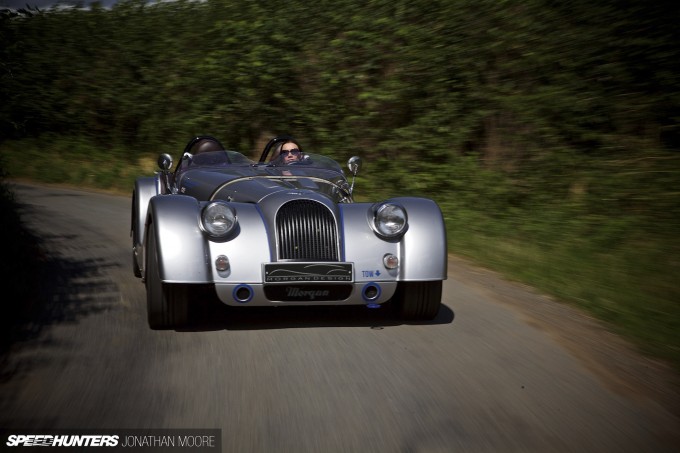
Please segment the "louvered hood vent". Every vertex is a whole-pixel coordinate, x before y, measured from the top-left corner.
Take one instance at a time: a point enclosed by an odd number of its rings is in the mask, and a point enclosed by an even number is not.
[[[277,214],[276,223],[279,260],[325,261],[338,261],[338,243],[335,220],[332,214],[326,206],[318,202],[310,200],[295,200],[283,204]]]

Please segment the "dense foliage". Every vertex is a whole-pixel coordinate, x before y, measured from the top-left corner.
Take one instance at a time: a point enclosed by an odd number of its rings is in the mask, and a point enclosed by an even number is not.
[[[48,152],[52,166],[77,159],[103,166],[110,156],[132,164],[164,150],[177,155],[190,136],[209,132],[231,148],[252,155],[275,133],[295,134],[309,148],[342,160],[357,153],[368,163],[357,188],[369,198],[403,193],[435,197],[446,215],[451,247],[594,310],[599,316],[628,324],[654,350],[671,343],[667,356],[679,357],[679,294],[680,164],[680,46],[679,8],[672,2],[610,1],[388,0],[215,0],[148,4],[140,0],[121,1],[110,10],[99,7],[2,14],[0,21],[0,133],[6,150],[38,158]],[[69,182],[87,177],[66,170]],[[120,174],[98,179],[111,185]]]
[[[577,152],[639,150],[640,144],[657,148],[677,146],[679,105],[677,62],[680,31],[665,3],[608,2],[531,0],[512,2],[491,0],[395,1],[388,0],[315,2],[267,0],[152,3],[134,0],[119,3],[111,9],[60,9],[2,21],[3,63],[1,132],[6,138],[49,132],[90,136],[104,144],[115,142],[131,145],[130,152],[141,152],[148,146],[183,141],[193,133],[210,130],[236,149],[251,149],[259,136],[283,129],[304,136],[313,146],[350,152],[386,153],[394,147],[419,154],[431,162],[449,160],[463,153],[479,152],[485,159],[509,164],[543,153],[545,149],[565,148]]]

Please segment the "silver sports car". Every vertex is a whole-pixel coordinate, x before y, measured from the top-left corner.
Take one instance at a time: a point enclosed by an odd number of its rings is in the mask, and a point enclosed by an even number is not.
[[[352,182],[348,181],[340,165],[328,157],[304,152],[290,136],[275,137],[266,145],[258,162],[249,159],[241,153],[227,150],[213,137],[201,136],[189,141],[177,166],[172,171],[172,158],[165,153],[159,157],[160,172],[153,176],[137,178],[132,196],[132,244],[134,273],[146,283],[148,323],[154,329],[179,327],[187,322],[189,309],[199,289],[209,285],[222,303],[232,306],[337,305],[363,305],[372,309],[390,300],[405,320],[433,319],[440,309],[442,284],[447,275],[446,231],[441,211],[435,202],[426,198],[402,197],[367,203],[353,201],[354,178],[362,165],[358,156],[348,160]]]

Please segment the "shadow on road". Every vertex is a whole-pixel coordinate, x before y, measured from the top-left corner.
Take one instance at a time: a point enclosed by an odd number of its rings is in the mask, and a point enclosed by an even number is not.
[[[379,308],[370,309],[363,306],[334,306],[236,307],[225,306],[217,302],[210,302],[191,313],[191,323],[178,331],[193,332],[227,330],[255,330],[301,328],[328,327],[369,327],[373,329],[378,329],[389,326],[408,325],[428,325],[451,324],[456,316],[450,308],[442,304],[439,313],[433,320],[425,321],[404,321],[398,317],[393,306],[388,303]]]
[[[85,317],[113,309],[117,304],[119,291],[117,285],[110,276],[111,270],[120,266],[111,259],[88,257],[87,248],[92,245],[76,234],[66,235],[52,235],[40,233],[29,226],[21,233],[30,243],[30,248],[23,249],[21,257],[2,257],[21,262],[20,266],[10,278],[13,285],[21,286],[18,291],[14,291],[10,300],[5,300],[5,317],[2,323],[4,329],[0,351],[0,383],[18,377],[37,364],[31,354],[24,354],[27,350],[50,348],[57,350],[61,347],[51,335],[43,335],[47,327],[62,324],[75,324]],[[23,214],[36,209],[28,206],[17,204],[19,212]]]

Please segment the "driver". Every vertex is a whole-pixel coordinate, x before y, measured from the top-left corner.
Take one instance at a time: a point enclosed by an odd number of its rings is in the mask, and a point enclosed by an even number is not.
[[[280,153],[281,163],[285,165],[290,164],[294,162],[300,162],[302,155],[301,151],[298,144],[291,140],[283,143],[281,147]]]
[[[270,162],[276,165],[288,165],[300,162],[303,160],[303,155],[299,143],[292,138],[284,141],[280,144],[270,160]]]

